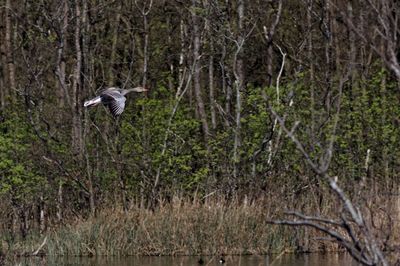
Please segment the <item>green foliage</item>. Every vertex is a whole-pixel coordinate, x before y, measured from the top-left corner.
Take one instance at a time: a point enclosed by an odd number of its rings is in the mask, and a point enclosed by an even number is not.
[[[335,159],[336,164],[334,169],[341,169],[341,171],[346,177],[356,179],[366,175],[365,170],[365,162],[367,154],[367,150],[370,150],[372,157],[371,163],[373,168],[377,168],[375,173],[379,175],[385,174],[382,170],[382,164],[384,160],[392,164],[398,164],[398,151],[391,147],[398,147],[400,143],[399,135],[400,131],[394,120],[400,115],[400,111],[398,107],[397,98],[393,92],[396,83],[387,83],[387,73],[383,69],[374,75],[371,80],[353,87],[346,90],[343,99],[341,116],[340,129],[337,140],[337,149],[338,155]]]
[[[287,127],[297,126],[293,131],[313,160],[318,164],[325,153],[330,140],[336,140],[330,172],[352,182],[367,175],[365,168],[366,154],[370,151],[370,167],[377,181],[384,177],[389,181],[398,180],[400,149],[398,85],[377,56],[365,51],[365,47],[349,36],[348,28],[339,23],[330,39],[315,20],[296,10],[327,15],[322,4],[304,9],[304,1],[290,1],[284,5],[273,38],[267,41],[263,27],[270,30],[278,8],[276,1],[268,8],[259,8],[259,1],[249,1],[245,6],[243,22],[239,24],[237,5],[229,1],[204,1],[194,4],[189,1],[164,1],[145,8],[146,17],[132,1],[112,1],[106,4],[89,2],[60,5],[48,2],[17,1],[4,10],[14,10],[11,19],[11,49],[4,49],[0,99],[5,121],[0,121],[0,194],[11,203],[24,203],[43,194],[49,215],[53,215],[61,183],[64,209],[79,216],[88,214],[91,198],[98,209],[117,202],[121,194],[127,195],[127,201],[134,204],[138,198],[153,202],[155,196],[170,198],[174,195],[206,195],[214,191],[227,197],[249,195],[278,190],[285,198],[288,192],[297,193],[298,188],[318,182],[291,140],[287,138],[269,109],[268,104],[284,119]],[[142,81],[146,65],[146,81],[151,89],[145,94],[128,94],[124,114],[115,120],[103,105],[86,110],[81,102],[108,86],[135,86]],[[338,97],[338,78],[355,55],[351,75],[343,88],[337,132],[332,136]],[[193,59],[193,15],[197,16],[201,38],[200,57]],[[241,91],[240,129],[236,124],[236,80],[242,73],[246,85]],[[198,110],[198,96],[203,99],[210,132],[209,136],[204,136]],[[178,85],[188,89],[173,113]],[[215,129],[211,123],[211,100],[215,100]],[[201,87],[199,95],[192,87],[197,73]],[[354,17],[371,12],[360,7],[354,9]],[[282,52],[287,54],[283,71],[279,72],[282,61]],[[15,75],[15,89],[9,84],[13,71]],[[276,84],[278,72],[280,76],[278,101]],[[235,136],[239,136],[238,150],[234,150]],[[210,96],[211,79],[214,87],[214,99]],[[363,27],[377,24],[367,19]],[[198,63],[200,74],[190,68]],[[213,64],[213,73],[207,68]]]
[[[41,176],[34,161],[31,156],[31,150],[32,144],[35,140],[34,136],[30,131],[28,125],[20,118],[14,114],[5,116],[4,120],[0,125],[0,177],[0,194],[4,194],[8,193],[12,195],[13,199],[22,202],[28,202],[30,199],[35,198],[35,194],[46,185],[45,178]]]
[[[269,132],[271,126],[271,121],[270,121],[266,103],[262,96],[261,92],[262,88],[248,88],[248,94],[245,102],[243,107],[244,113],[244,117],[242,120],[242,124],[244,132],[243,136],[243,140],[242,151],[245,160],[250,160],[256,150],[258,150],[263,139]]]
[[[132,185],[139,183],[141,175],[141,171],[145,171],[147,176],[155,176],[159,168],[162,179],[162,186],[168,186],[175,185],[178,187],[190,188],[205,178],[208,171],[206,167],[200,167],[207,157],[207,153],[204,144],[201,140],[200,124],[198,120],[192,118],[190,109],[181,104],[171,121],[171,125],[168,125],[172,112],[175,101],[174,95],[161,86],[157,91],[161,99],[147,98],[137,99],[135,103],[135,107],[126,111],[121,122],[120,133],[118,137],[122,150],[121,155],[124,161],[134,167],[129,167],[128,182]],[[150,168],[144,169],[139,167],[144,161]]]

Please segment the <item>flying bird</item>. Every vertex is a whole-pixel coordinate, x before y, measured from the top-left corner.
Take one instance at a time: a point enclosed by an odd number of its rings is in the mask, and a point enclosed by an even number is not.
[[[108,108],[113,116],[117,116],[121,115],[124,110],[125,106],[126,99],[125,95],[131,92],[144,92],[148,90],[143,87],[138,87],[127,89],[123,89],[116,87],[110,87],[105,90],[98,96],[90,100],[84,102],[84,107],[89,107],[96,106],[101,103]]]

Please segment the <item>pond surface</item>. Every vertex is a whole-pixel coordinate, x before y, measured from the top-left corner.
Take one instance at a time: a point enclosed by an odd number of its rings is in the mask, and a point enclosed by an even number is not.
[[[151,266],[171,266],[202,265],[230,265],[253,266],[338,266],[347,265],[345,266],[358,265],[348,254],[327,253],[329,254],[303,254],[299,255],[287,254],[277,257],[272,255],[266,256],[227,256],[223,258],[226,261],[222,264],[219,261],[221,257],[201,257],[202,263],[199,263],[200,257],[192,256],[166,257],[104,257],[100,256],[91,258],[85,257],[59,257],[27,258],[17,261],[13,264],[18,266],[33,265],[47,265],[51,266],[60,265],[76,266],[80,265],[91,266]]]

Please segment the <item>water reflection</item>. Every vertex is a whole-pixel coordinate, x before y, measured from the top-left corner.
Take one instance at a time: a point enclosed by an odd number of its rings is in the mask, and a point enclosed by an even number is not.
[[[28,266],[33,265],[53,266],[57,265],[76,266],[80,265],[91,266],[148,266],[157,266],[200,265],[199,260],[204,265],[231,265],[252,266],[318,266],[322,265],[326,266],[359,265],[351,257],[346,254],[340,254],[334,253],[332,254],[306,254],[296,255],[290,254],[276,258],[272,255],[268,256],[230,256],[224,257],[225,262],[222,264],[220,262],[220,257],[200,257],[190,256],[168,257],[170,256],[160,257],[111,257],[99,256],[90,258],[86,257],[60,257],[24,258],[14,262],[14,265]]]

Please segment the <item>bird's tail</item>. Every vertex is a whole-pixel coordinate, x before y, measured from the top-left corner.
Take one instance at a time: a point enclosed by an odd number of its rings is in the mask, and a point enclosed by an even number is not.
[[[90,100],[84,102],[84,107],[89,107],[99,105],[97,104],[101,103],[101,99],[100,96],[98,96]]]

